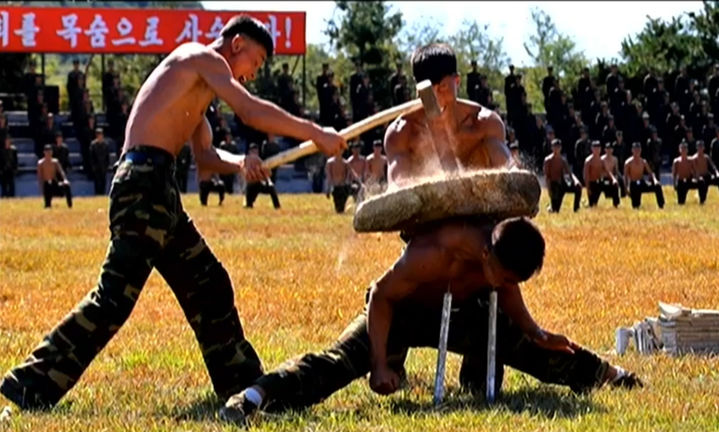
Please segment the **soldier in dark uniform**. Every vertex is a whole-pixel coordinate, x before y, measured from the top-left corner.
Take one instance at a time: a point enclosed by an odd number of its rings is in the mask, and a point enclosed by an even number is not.
[[[603,100],[600,105],[601,110],[596,116],[593,122],[594,128],[594,132],[590,131],[590,137],[597,140],[602,140],[603,132],[609,121],[610,114],[608,104]]]
[[[109,155],[110,151],[109,146],[104,136],[104,130],[101,128],[96,128],[95,133],[95,137],[90,146],[90,155],[94,184],[94,191],[95,195],[104,195],[106,190],[106,181],[108,169],[110,165]]]
[[[316,77],[315,82],[315,91],[316,89],[319,104],[320,116],[321,118],[326,104],[330,100],[330,96],[327,92],[331,77],[330,78],[329,63],[322,63],[322,70],[321,74]]]
[[[713,75],[709,78],[707,87],[708,93],[710,100],[711,105],[714,106],[714,100],[717,90],[719,90],[719,64],[715,64],[713,68]]]
[[[493,110],[492,101],[492,94],[487,82],[487,75],[481,75],[479,85],[476,96],[477,98],[476,102],[483,106]]]
[[[119,74],[114,68],[114,60],[110,59],[107,62],[107,68],[102,77],[102,92],[104,104],[109,115],[112,111],[110,108],[113,104],[113,98],[116,97],[116,84],[119,80]]]
[[[274,208],[278,209],[281,207],[277,193],[275,188],[273,179],[272,178],[262,181],[248,182],[246,188],[246,199],[245,208],[253,208],[254,203],[258,195],[261,193],[270,195]],[[252,143],[249,147],[249,154],[255,156],[259,157],[259,149],[256,143]]]
[[[479,101],[480,79],[480,74],[477,69],[477,64],[476,60],[472,60],[471,63],[472,70],[467,74],[466,83],[466,87],[468,99],[481,104],[481,105],[486,106],[486,102],[484,105]]]
[[[660,137],[659,138],[657,129],[653,126],[651,126],[650,133],[650,137],[644,142],[645,146],[642,150],[642,153],[649,164],[653,173],[659,178],[661,178],[662,153],[663,143]]]
[[[192,162],[192,156],[190,147],[186,142],[177,156],[175,163],[176,167],[175,172],[175,178],[177,182],[179,190],[183,193],[187,193],[187,185],[190,166]]]
[[[399,82],[401,78],[405,76],[403,72],[402,65],[400,61],[396,62],[396,69],[394,73],[390,76],[389,83],[389,87],[390,89],[394,89],[395,87]],[[393,100],[393,105],[394,105],[398,104],[397,100]]]
[[[714,164],[719,167],[719,127],[716,127],[714,130],[715,137],[711,140],[710,149],[710,156]]]
[[[583,176],[584,164],[585,159],[591,154],[591,143],[586,126],[582,126],[580,138],[574,143],[574,159],[573,172],[583,186],[585,185]]]
[[[394,87],[393,91],[394,99],[396,104],[401,104],[406,102],[410,100],[411,96],[407,83],[407,79],[404,74],[400,79],[398,84]]]
[[[0,149],[0,191],[4,198],[15,196],[15,177],[18,167],[18,159],[17,150],[13,144],[10,135],[6,135],[3,141],[3,145]]]
[[[690,79],[688,75],[686,67],[681,67],[679,75],[675,79],[673,93],[675,101],[680,101],[685,97],[685,93],[689,90],[689,85]]]
[[[65,172],[69,172],[70,168],[69,150],[63,139],[62,131],[57,130],[54,135],[53,157],[56,158]]]
[[[556,78],[553,74],[553,67],[548,65],[547,70],[547,76],[543,78],[542,83],[542,91],[544,98],[544,104],[545,110],[549,111],[549,102],[550,90],[553,88],[559,88],[557,83]]]
[[[710,112],[706,114],[706,123],[702,127],[702,131],[696,136],[701,139],[706,143],[711,143],[715,136],[714,132],[716,128],[716,125],[714,121],[714,114]]]
[[[610,72],[607,77],[605,82],[606,84],[606,90],[608,95],[612,95],[614,91],[619,85],[619,81],[621,77],[618,71],[618,67],[615,63],[610,66]]]
[[[5,138],[8,134],[8,125],[7,118],[4,114],[0,113],[0,144],[4,145],[5,139]]]
[[[603,128],[601,136],[601,141],[603,145],[610,144],[615,140],[618,132],[616,127],[614,123],[614,115],[607,115],[607,125]]]
[[[89,116],[83,125],[77,125],[75,130],[79,130],[77,137],[80,144],[80,148],[83,162],[83,169],[88,178],[92,179],[93,175],[90,152],[90,147],[95,135],[96,120],[94,116]]]
[[[516,127],[516,118],[519,107],[515,106],[515,102],[519,99],[515,97],[516,83],[516,77],[514,73],[514,65],[509,65],[510,74],[505,77],[504,84],[504,90],[507,110],[508,122],[510,126]]]
[[[223,182],[217,174],[206,170],[198,169],[197,174],[198,185],[200,202],[202,206],[207,206],[208,200],[210,193],[217,193],[219,197],[219,201],[218,205],[222,206],[225,196],[225,187]]]
[[[579,110],[583,112],[587,109],[589,104],[592,100],[593,96],[594,85],[591,79],[589,69],[585,67],[582,71],[582,76],[579,78],[577,86],[577,106]]]
[[[289,71],[289,64],[285,62],[282,65],[282,71],[277,78],[277,87],[279,99],[279,105],[285,109],[286,109],[290,102],[291,98],[291,93],[294,87],[293,78]]]

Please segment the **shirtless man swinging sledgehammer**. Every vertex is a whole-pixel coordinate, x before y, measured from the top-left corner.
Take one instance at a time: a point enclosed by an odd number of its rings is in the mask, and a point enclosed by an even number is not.
[[[249,385],[262,374],[261,362],[250,343],[245,339],[234,301],[232,284],[226,271],[209,248],[182,207],[179,190],[173,175],[175,157],[187,141],[191,141],[196,162],[201,168],[222,174],[239,173],[249,181],[269,177],[259,158],[234,155],[211,147],[211,128],[204,116],[207,106],[216,96],[226,101],[244,123],[263,131],[304,140],[311,139],[327,155],[336,155],[347,145],[340,135],[293,116],[274,105],[252,96],[241,84],[255,77],[256,71],[273,52],[273,40],[261,21],[245,16],[235,16],[225,25],[219,38],[207,46],[197,43],[184,44],[168,55],[150,75],[139,91],[127,124],[124,147],[110,193],[110,243],[97,286],[46,336],[24,363],[10,370],[0,386],[0,393],[23,409],[49,408],[55,405],[76,383],[87,367],[128,318],[152,269],[156,268],[173,290],[199,343],[215,392],[224,399]]]

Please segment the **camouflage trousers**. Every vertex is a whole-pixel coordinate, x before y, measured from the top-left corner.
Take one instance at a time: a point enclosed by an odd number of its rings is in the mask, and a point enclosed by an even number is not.
[[[207,245],[182,207],[178,187],[174,178],[174,161],[169,153],[149,147],[140,147],[124,155],[112,183],[109,212],[111,239],[97,285],[44,339],[22,364],[8,372],[0,387],[0,392],[24,409],[46,408],[54,406],[76,383],[90,363],[116,333],[128,318],[152,269],[156,269],[170,286],[196,336],[215,391],[220,397],[227,397],[249,385],[262,374],[261,363],[252,346],[245,339],[234,301],[234,295],[229,275]]]
[[[265,391],[266,410],[300,409],[319,402],[358,378],[365,376],[370,370],[370,347],[365,309],[345,330],[332,346],[321,352],[308,354],[285,363],[276,370],[258,379],[255,383]],[[496,390],[500,390],[505,365],[529,374],[544,382],[568,386],[577,392],[584,392],[601,385],[609,364],[590,351],[581,349],[572,354],[544,349],[531,342],[500,310],[497,319],[497,345]],[[449,328],[448,351],[464,355],[459,379],[462,386],[470,390],[483,392],[486,387],[486,367],[488,302],[486,297],[476,297],[453,306]],[[438,347],[441,309],[404,303],[395,309],[387,345],[388,364],[402,376],[406,350],[411,347]]]

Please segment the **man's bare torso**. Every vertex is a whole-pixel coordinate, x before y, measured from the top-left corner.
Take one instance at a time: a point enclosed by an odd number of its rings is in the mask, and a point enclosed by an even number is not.
[[[58,170],[59,164],[58,160],[53,158],[49,159],[44,157],[38,163],[38,172],[42,181],[44,182],[51,181],[55,181],[58,176]]]
[[[327,170],[329,185],[332,186],[341,186],[347,184],[349,166],[343,158],[339,157],[333,157],[328,160],[327,165]]]
[[[646,161],[642,158],[636,158],[633,156],[626,160],[626,162],[628,181],[637,181],[642,180],[645,173],[645,167]]]
[[[693,177],[693,165],[692,161],[688,158],[681,160],[683,158],[679,157],[674,160],[674,166],[676,173],[678,179],[681,180],[688,179]]]
[[[615,156],[606,154],[602,156],[602,161],[605,167],[607,172],[611,173],[616,176],[618,173],[618,160]]]
[[[198,65],[197,58],[198,53],[209,48],[197,43],[188,43],[177,48],[156,67],[139,90],[128,119],[125,138],[124,152],[137,145],[146,145],[160,148],[174,155],[178,154],[185,142],[189,140],[194,130],[203,122],[206,109],[215,94],[201,78],[197,70]]]
[[[367,160],[362,156],[356,156],[352,155],[347,161],[348,164],[355,176],[359,181],[363,181],[366,173],[367,167]]]
[[[385,173],[386,171],[387,160],[385,156],[381,155],[377,157],[373,154],[368,156],[367,160],[368,168],[368,182],[375,182],[386,181]]]
[[[562,181],[564,173],[564,162],[563,157],[559,156],[550,155],[545,158],[545,167],[547,167],[547,182],[558,182]]]
[[[449,288],[453,296],[453,301],[460,302],[489,287],[477,258],[490,236],[491,230],[491,225],[481,226],[459,222],[448,222],[414,237],[406,248],[421,247],[440,248],[451,264],[444,270],[435,275],[434,280],[421,284],[405,300],[409,302],[434,307],[441,303],[443,295]],[[411,261],[406,264],[412,266]]]
[[[697,154],[691,157],[694,164],[695,174],[698,176],[704,176],[709,174],[709,166],[707,161],[708,157],[706,154],[701,155]]]
[[[453,150],[454,160],[449,163],[458,161],[462,168],[471,169],[491,168],[491,160],[489,154],[481,143],[485,138],[487,131],[486,123],[496,120],[491,119],[492,111],[473,104],[458,101],[456,106],[458,126],[454,134],[456,142],[452,143],[435,143],[439,146],[449,146]],[[422,177],[433,176],[442,170],[443,165],[439,158],[432,135],[429,129],[424,112],[420,111],[401,116],[391,127],[396,127],[398,131],[409,138],[406,143],[406,148],[399,149],[405,157],[409,157],[408,165],[410,169],[402,175],[408,177]],[[388,162],[393,156],[388,149]]]
[[[587,171],[587,175],[585,179],[586,182],[592,182],[600,180],[604,171],[604,166],[603,162],[600,157],[592,155],[586,159],[585,163],[588,167]]]

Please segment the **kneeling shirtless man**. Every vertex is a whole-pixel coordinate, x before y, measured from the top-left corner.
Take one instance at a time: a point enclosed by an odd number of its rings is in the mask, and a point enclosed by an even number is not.
[[[501,388],[504,364],[531,375],[544,382],[569,386],[574,392],[585,392],[608,383],[617,386],[633,387],[642,384],[636,376],[612,365],[563,336],[543,329],[533,320],[524,303],[519,286],[542,268],[546,243],[537,227],[526,218],[512,218],[496,224],[459,219],[442,223],[413,237],[399,259],[369,290],[369,302],[366,308],[344,331],[336,342],[325,351],[305,355],[256,380],[254,385],[230,399],[221,413],[224,419],[241,423],[260,406],[267,410],[298,409],[318,403],[354,380],[370,373],[370,386],[376,393],[389,394],[398,390],[404,352],[409,347],[437,347],[443,294],[448,290],[453,294],[453,308],[448,340],[448,351],[486,359],[488,307],[485,297],[492,288],[497,290],[500,309],[497,325],[497,344],[496,389]],[[471,372],[482,378],[486,376],[486,363],[476,365]]]

